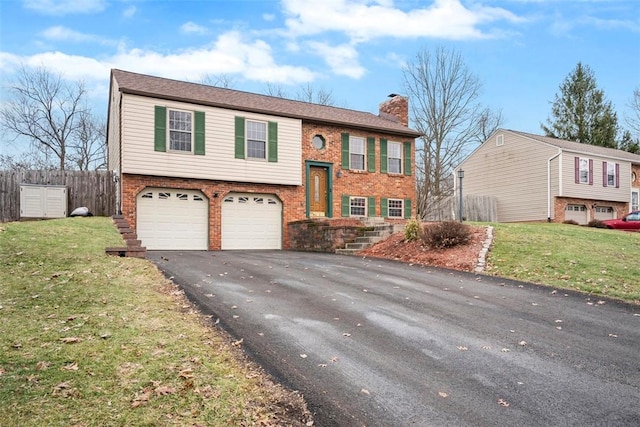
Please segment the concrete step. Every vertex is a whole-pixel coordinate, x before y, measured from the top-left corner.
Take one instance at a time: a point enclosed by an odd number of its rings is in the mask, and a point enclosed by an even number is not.
[[[355,255],[361,250],[359,249],[348,249],[344,248],[346,249],[336,249],[335,253],[337,254],[348,255]]]

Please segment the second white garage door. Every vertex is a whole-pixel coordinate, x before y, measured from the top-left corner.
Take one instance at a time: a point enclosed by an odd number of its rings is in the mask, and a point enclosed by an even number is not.
[[[223,250],[246,249],[282,249],[282,203],[275,195],[267,194],[235,193],[230,193],[223,199],[222,208],[222,237],[221,246]]]
[[[137,197],[137,234],[143,245],[151,250],[208,250],[208,199],[199,191],[156,188],[146,188]]]

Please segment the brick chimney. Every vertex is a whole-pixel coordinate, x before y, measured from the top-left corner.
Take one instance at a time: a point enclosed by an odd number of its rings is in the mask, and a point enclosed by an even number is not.
[[[408,127],[408,98],[395,94],[390,94],[389,99],[379,105],[379,116],[387,119],[396,121]]]

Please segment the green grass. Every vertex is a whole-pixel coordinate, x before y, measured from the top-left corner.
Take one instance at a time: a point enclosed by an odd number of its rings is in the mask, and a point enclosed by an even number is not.
[[[52,425],[84,426],[205,425],[209,426],[278,425],[277,416],[284,416],[283,404],[304,407],[304,402],[272,383],[257,368],[243,360],[230,342],[190,305],[176,287],[165,279],[154,265],[145,260],[104,255],[105,246],[122,246],[122,240],[109,218],[69,218],[57,220],[0,224],[0,426]]]
[[[513,224],[494,224],[494,245],[488,255],[488,273],[494,275],[601,295],[631,302],[640,303],[640,233],[633,233],[563,224],[533,223],[515,223]]]

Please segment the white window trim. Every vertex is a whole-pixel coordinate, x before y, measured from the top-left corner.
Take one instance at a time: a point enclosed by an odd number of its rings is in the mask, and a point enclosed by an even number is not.
[[[496,146],[503,146],[504,144],[504,135],[502,134],[500,134],[496,136]]]
[[[367,171],[367,143],[366,138],[362,137],[354,136],[349,136],[349,164],[350,170],[361,171]],[[362,169],[353,167],[353,162],[351,156],[353,155],[361,155],[363,158],[363,165]],[[353,142],[356,140],[362,141],[362,153],[358,153],[352,150],[354,146]]]
[[[245,145],[246,159],[254,161],[268,161],[269,135],[269,129],[268,122],[264,121],[251,119],[247,118],[245,121]],[[249,136],[249,123],[257,123],[261,124],[265,126],[264,152],[264,157],[256,157],[250,156],[249,152],[250,152],[248,144],[250,139]],[[261,140],[255,139],[251,139],[254,141],[259,141]]]
[[[635,211],[640,209],[640,189],[632,189],[631,191],[630,204],[630,211]],[[634,193],[636,196],[636,205],[633,205]]]
[[[404,218],[404,200],[402,199],[393,199],[389,198],[391,199],[387,199],[387,212],[388,218],[397,218],[401,219]],[[393,208],[391,206],[391,202],[400,202],[400,206],[399,208],[395,207]],[[392,215],[391,212],[392,209],[400,210],[399,211],[399,215]]]
[[[579,183],[582,184],[589,184],[590,180],[589,173],[589,159],[580,157],[579,160]],[[585,162],[586,166],[586,180],[583,181],[583,173],[582,175],[583,169],[583,162]]]
[[[366,217],[367,215],[368,206],[368,201],[367,197],[354,196],[350,196],[349,201],[349,211],[350,217]],[[353,214],[352,208],[364,208],[364,212],[362,215],[358,214]],[[359,199],[360,199],[364,202],[363,206],[355,206],[352,204],[354,200]]]
[[[389,141],[387,144],[387,172],[390,174],[403,174],[404,169],[403,152],[404,146],[401,142]],[[400,171],[391,171],[391,159],[398,159],[400,163]],[[391,146],[398,146],[398,157],[391,157]]]
[[[616,184],[616,163],[607,162],[607,172],[606,170],[607,176],[607,186],[614,187]],[[608,172],[612,172],[611,174]],[[612,178],[612,180],[609,179]]]
[[[194,146],[195,142],[194,137],[194,116],[193,111],[191,111],[173,108],[168,108],[166,117],[167,121],[166,127],[167,129],[167,140],[168,144],[167,151],[172,153],[193,154],[194,152]],[[186,131],[174,129],[171,128],[171,112],[175,112],[186,113],[190,115],[191,130],[187,133],[190,133],[190,150],[181,150],[172,148],[171,143],[171,131],[186,133]]]

